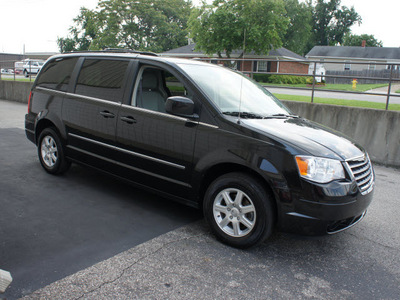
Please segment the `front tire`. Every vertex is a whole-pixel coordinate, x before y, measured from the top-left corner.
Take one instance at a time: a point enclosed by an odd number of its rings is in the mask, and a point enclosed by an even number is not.
[[[42,166],[48,173],[55,174],[60,174],[68,170],[71,163],[66,158],[64,152],[64,147],[61,140],[56,132],[53,128],[45,128],[41,133],[39,137],[38,144],[38,154],[40,162]]]
[[[203,205],[205,219],[218,239],[224,243],[237,248],[247,248],[253,246],[262,242],[271,235],[275,221],[275,214],[272,203],[272,198],[258,179],[244,173],[235,172],[224,175],[216,179],[208,188],[205,195]]]

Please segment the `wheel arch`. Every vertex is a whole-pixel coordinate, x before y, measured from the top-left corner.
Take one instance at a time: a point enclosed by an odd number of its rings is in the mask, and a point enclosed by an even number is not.
[[[215,179],[225,174],[235,172],[240,172],[249,175],[257,180],[262,184],[266,191],[272,198],[272,203],[274,210],[275,215],[277,220],[278,215],[277,204],[277,196],[272,187],[270,182],[263,177],[263,176],[252,169],[246,166],[234,163],[221,163],[211,167],[207,170],[206,170],[199,186],[199,200],[199,206],[202,210],[204,197],[208,187]]]
[[[40,135],[43,130],[50,127],[54,128],[54,129],[62,140],[65,140],[65,135],[62,134],[59,129],[53,121],[49,119],[45,118],[38,120],[35,127],[35,141],[36,145],[38,144],[38,140]]]

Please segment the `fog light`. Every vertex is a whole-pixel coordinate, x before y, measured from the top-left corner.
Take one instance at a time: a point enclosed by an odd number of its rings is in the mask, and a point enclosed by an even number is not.
[[[12,281],[12,277],[10,273],[10,272],[3,270],[0,269],[0,293],[4,293],[5,291],[8,287]]]

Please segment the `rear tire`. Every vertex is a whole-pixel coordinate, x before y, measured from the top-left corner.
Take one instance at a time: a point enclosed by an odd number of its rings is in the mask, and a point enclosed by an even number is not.
[[[221,176],[211,183],[205,194],[203,205],[205,219],[218,239],[224,243],[237,248],[247,248],[253,246],[262,242],[270,236],[273,230],[275,219],[275,214],[272,203],[272,198],[258,179],[244,173],[235,172]]]
[[[60,138],[56,132],[53,128],[45,128],[41,133],[39,137],[38,144],[38,154],[40,162],[42,166],[48,173],[55,174],[60,174],[68,170],[71,164],[66,158],[64,153],[64,146]]]

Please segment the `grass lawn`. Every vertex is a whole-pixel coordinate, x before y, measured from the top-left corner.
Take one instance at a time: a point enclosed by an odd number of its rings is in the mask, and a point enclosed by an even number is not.
[[[337,105],[346,106],[359,107],[375,109],[380,109],[384,110],[387,104],[383,103],[380,103],[365,101],[350,100],[340,99],[324,98],[314,97],[314,103]],[[278,99],[283,100],[295,101],[306,102],[310,103],[312,99],[308,96],[287,95],[283,94],[274,94]],[[389,110],[400,111],[400,104],[389,104]]]
[[[327,84],[324,86],[315,85],[316,90],[317,89],[338,90],[349,91],[364,92],[373,89],[382,87],[386,87],[389,85],[387,84],[357,84],[356,89],[352,89],[352,84]],[[295,87],[310,88],[311,90],[311,87],[305,84],[277,84],[265,83],[261,83],[261,84],[266,86],[289,87]]]
[[[31,82],[29,81],[33,82],[34,81],[36,77],[32,77],[31,81],[30,78],[16,78],[15,82],[16,81],[25,82]],[[14,78],[12,77],[7,77],[3,76],[2,75],[1,80],[7,81],[5,80],[10,81],[14,81]]]

